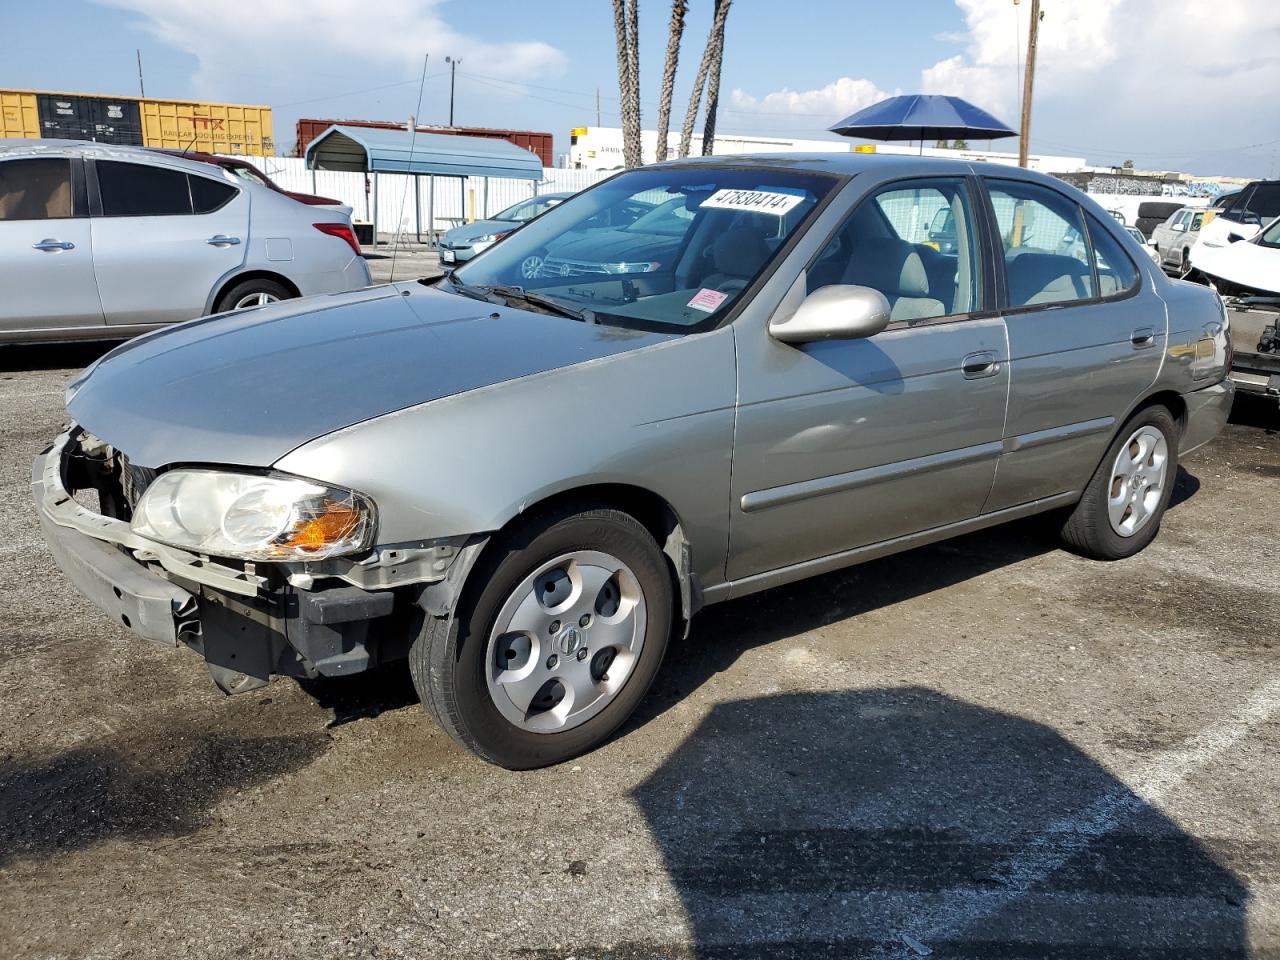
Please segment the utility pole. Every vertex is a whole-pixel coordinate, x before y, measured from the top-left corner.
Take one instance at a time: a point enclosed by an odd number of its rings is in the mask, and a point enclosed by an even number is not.
[[[1027,168],[1035,63],[1038,38],[1039,23],[1043,15],[1040,6],[1040,0],[1031,0],[1031,13],[1023,90],[1019,155],[1019,167]]]
[[[601,125],[600,91],[597,85],[596,92],[596,126],[598,129]]]
[[[450,73],[451,71],[450,86],[449,126],[454,127],[454,96],[456,73],[456,68],[462,61],[458,58],[453,58],[446,56],[446,62],[450,64]]]
[[[145,89],[143,81],[143,71],[140,50],[140,48],[136,48],[136,53],[140,94],[141,97],[145,98]]]

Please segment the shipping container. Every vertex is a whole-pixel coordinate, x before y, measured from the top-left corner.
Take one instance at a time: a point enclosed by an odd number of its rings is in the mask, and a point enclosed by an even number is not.
[[[187,148],[210,153],[275,156],[271,108],[267,106],[153,99],[132,97],[107,97],[89,94],[10,90],[0,90],[0,137],[95,140],[106,143],[177,149]]]
[[[505,140],[537,155],[544,167],[553,167],[553,135],[548,132],[486,128],[457,127],[418,125],[417,130],[423,133],[435,133]],[[407,122],[334,119],[318,119],[304,118],[297,121],[295,156],[304,156],[307,145],[329,127],[337,124],[382,129],[407,129]]]
[[[39,94],[37,100],[41,139],[56,139],[88,140],[119,145],[142,146],[143,140],[138,101],[126,99],[110,99],[77,95]]]

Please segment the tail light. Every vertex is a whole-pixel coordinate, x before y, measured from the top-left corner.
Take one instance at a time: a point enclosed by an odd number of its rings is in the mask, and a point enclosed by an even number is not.
[[[358,257],[363,252],[351,226],[344,223],[324,222],[312,224],[316,229],[323,233],[340,239],[346,242]]]

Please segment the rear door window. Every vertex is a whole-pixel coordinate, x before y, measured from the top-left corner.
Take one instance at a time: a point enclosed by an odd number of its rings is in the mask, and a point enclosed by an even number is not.
[[[117,217],[188,215],[192,213],[191,194],[186,173],[182,171],[134,163],[98,160],[95,165],[104,216]]]
[[[1009,307],[1047,305],[1094,298],[1098,295],[1094,285],[1093,266],[1084,234],[1081,211],[1078,205],[1064,195],[1035,183],[992,179],[987,181],[1005,262]]]
[[[45,220],[69,218],[78,215],[75,206],[72,176],[71,160],[66,158],[31,158],[0,162],[0,221],[19,220]]]

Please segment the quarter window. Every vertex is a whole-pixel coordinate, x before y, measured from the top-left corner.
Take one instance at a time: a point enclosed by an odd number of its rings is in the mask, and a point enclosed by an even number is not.
[[[808,293],[833,283],[866,286],[882,292],[890,304],[890,320],[908,322],[973,312],[978,304],[977,260],[971,201],[964,180],[959,178],[942,178],[895,185],[860,203],[806,272]]]
[[[1098,295],[1094,285],[1093,269],[1082,226],[1079,206],[1059,193],[1036,184],[1013,181],[991,180],[988,185],[1001,242],[1006,271],[1010,307],[1053,304],[1094,298]]]
[[[194,212],[198,214],[208,213],[218,209],[231,200],[237,192],[236,188],[227,183],[193,175],[189,175],[191,196]]]
[[[0,221],[21,220],[43,220],[69,218],[75,216],[70,160],[63,158],[42,158],[38,159],[18,159],[0,163]]]
[[[1092,249],[1101,296],[1105,297],[1123,293],[1136,288],[1139,277],[1136,266],[1119,244],[1100,222],[1090,215],[1088,221]]]

